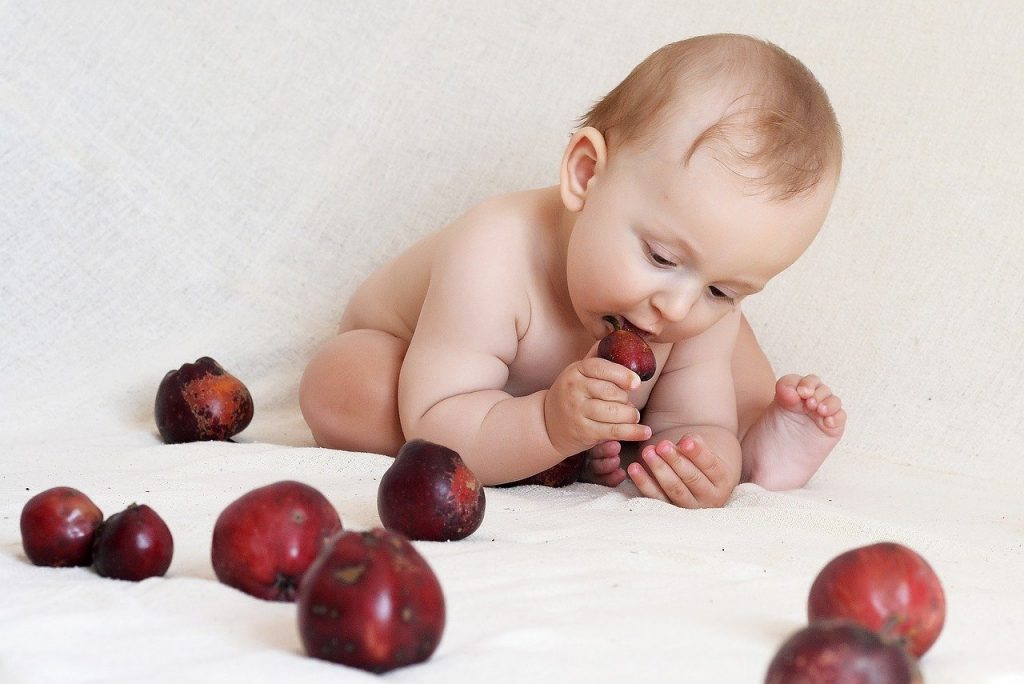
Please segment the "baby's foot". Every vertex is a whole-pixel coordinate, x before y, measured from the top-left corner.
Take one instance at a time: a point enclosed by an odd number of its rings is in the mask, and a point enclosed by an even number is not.
[[[840,399],[815,375],[800,376],[793,374],[780,378],[776,384],[774,401],[748,431],[742,442],[743,462],[743,479],[773,490],[801,488],[808,481],[841,438],[845,428],[847,416]]]

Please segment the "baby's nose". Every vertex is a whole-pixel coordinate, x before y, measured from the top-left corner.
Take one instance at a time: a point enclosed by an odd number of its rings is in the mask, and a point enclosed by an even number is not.
[[[673,288],[661,290],[653,295],[651,301],[652,306],[658,311],[663,318],[671,322],[679,322],[686,318],[700,294],[700,288],[693,286],[679,286]]]

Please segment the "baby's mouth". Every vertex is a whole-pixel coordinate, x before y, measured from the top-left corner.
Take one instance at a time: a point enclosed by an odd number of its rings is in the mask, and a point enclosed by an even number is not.
[[[612,330],[621,329],[638,335],[646,340],[653,334],[636,326],[626,318],[622,316],[610,315],[606,315],[602,318],[610,325]]]

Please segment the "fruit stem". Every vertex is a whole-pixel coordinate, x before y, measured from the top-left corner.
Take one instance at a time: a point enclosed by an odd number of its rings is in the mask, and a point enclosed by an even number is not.
[[[622,329],[621,324],[617,317],[610,315],[606,315],[601,318],[605,321],[611,325],[614,331]]]
[[[888,641],[904,642],[905,644],[906,639],[896,633],[903,620],[898,614],[890,614],[882,625],[879,633]]]
[[[292,577],[285,575],[281,573],[277,573],[275,580],[275,588],[277,588],[279,600],[290,601],[294,600],[297,593],[297,584]]]

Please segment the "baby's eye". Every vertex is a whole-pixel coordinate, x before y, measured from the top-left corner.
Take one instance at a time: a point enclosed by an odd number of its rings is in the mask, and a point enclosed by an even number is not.
[[[730,295],[715,286],[709,286],[708,290],[711,295],[714,299],[718,299],[731,301],[734,299]]]
[[[672,267],[676,266],[676,263],[670,259],[663,256],[648,246],[647,250],[652,262],[659,266],[668,267]]]

